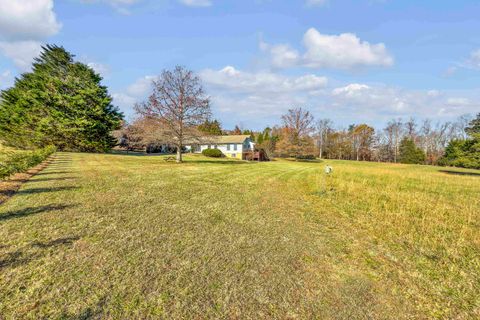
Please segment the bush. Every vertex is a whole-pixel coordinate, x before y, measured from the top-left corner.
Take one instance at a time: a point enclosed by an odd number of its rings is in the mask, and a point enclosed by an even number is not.
[[[315,160],[316,158],[316,156],[312,154],[307,154],[305,155],[297,155],[296,154],[295,159],[300,160]]]
[[[39,150],[23,152],[15,152],[7,154],[5,158],[0,162],[0,179],[3,179],[13,174],[27,171],[30,168],[37,165],[43,161],[56,151],[56,147],[50,146]]]
[[[207,157],[211,157],[218,158],[223,157],[223,153],[218,149],[206,149],[202,151],[202,154]]]
[[[473,134],[472,138],[464,140],[451,140],[449,144],[445,150],[445,155],[440,159],[439,164],[444,165],[474,169],[480,169],[480,134]]]

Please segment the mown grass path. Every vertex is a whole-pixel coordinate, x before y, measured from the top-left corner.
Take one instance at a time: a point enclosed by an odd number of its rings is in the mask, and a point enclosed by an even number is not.
[[[336,170],[328,182],[322,174],[324,164],[282,161],[260,163],[220,160],[189,156],[184,164],[167,163],[157,156],[114,155],[59,153],[51,165],[24,185],[16,195],[0,207],[0,318],[36,319],[139,318],[197,319],[202,318],[300,318],[366,319],[439,318],[474,319],[480,317],[480,172],[430,167],[338,161],[328,161]]]

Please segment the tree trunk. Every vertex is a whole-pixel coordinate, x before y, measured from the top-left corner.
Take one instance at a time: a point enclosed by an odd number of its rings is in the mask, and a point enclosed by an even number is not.
[[[182,146],[177,146],[176,162],[179,163],[183,162],[182,161]]]

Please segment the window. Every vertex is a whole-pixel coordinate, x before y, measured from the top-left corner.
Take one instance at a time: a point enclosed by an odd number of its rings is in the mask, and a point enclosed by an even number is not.
[[[236,158],[236,154],[234,152],[233,154],[232,152],[231,157]]]
[[[227,151],[230,151],[230,144],[227,144]]]
[[[208,144],[207,149],[211,149],[211,145],[209,145]]]
[[[234,151],[237,151],[237,144],[234,144]]]
[[[217,145],[214,145],[214,149],[217,149]]]

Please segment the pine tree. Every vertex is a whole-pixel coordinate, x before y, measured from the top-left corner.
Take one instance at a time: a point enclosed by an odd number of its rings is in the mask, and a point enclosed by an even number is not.
[[[242,133],[242,132],[238,125],[236,125],[233,131],[233,135],[241,135]]]
[[[115,145],[116,141],[110,133],[119,127],[123,116],[112,104],[112,99],[108,93],[107,88],[101,84],[102,78],[87,65],[74,61],[74,56],[61,47],[48,45],[43,48],[41,55],[34,61],[32,72],[23,74],[16,80],[13,87],[1,92],[0,97],[0,134],[5,144],[21,148],[32,148],[54,145],[61,150],[94,151],[94,152],[105,151]]]
[[[198,127],[199,130],[204,133],[210,135],[222,135],[223,133],[220,122],[217,120],[215,120],[211,121],[207,119],[206,121],[199,126]]]
[[[465,132],[466,132],[471,136],[473,136],[475,134],[476,134],[480,133],[480,113],[478,113],[476,118],[471,121],[468,126],[468,127],[465,128]]]
[[[263,133],[259,133],[257,136],[256,144],[257,143],[259,145],[260,145],[264,142],[264,138]]]
[[[407,137],[406,137],[401,141],[399,151],[400,149],[400,162],[407,164],[423,164],[426,158],[425,154],[422,149],[418,148],[415,144],[413,140]]]

